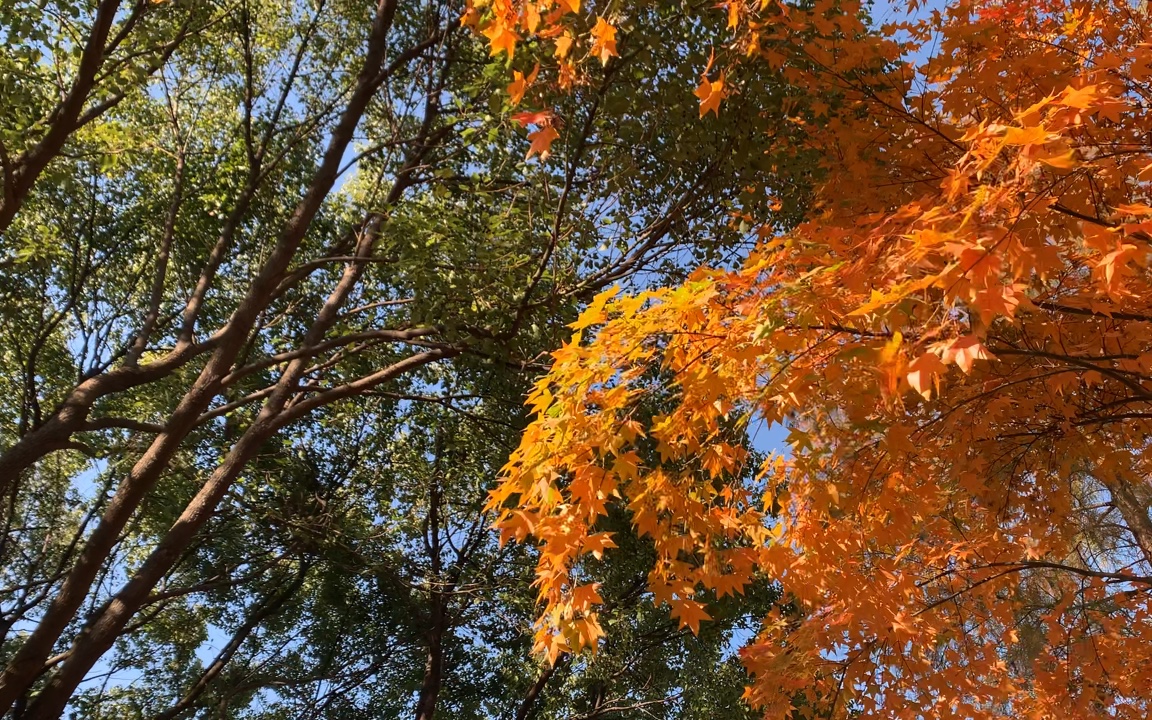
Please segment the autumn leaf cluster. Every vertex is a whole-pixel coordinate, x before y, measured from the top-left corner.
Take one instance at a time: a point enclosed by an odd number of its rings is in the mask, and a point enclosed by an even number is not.
[[[757,248],[737,270],[701,269],[682,287],[596,297],[528,401],[535,415],[491,500],[506,538],[540,543],[538,650],[548,656],[595,646],[604,632],[596,620],[597,590],[581,581],[584,562],[612,554],[612,539],[597,527],[612,505],[626,508],[637,531],[657,547],[648,583],[652,599],[694,632],[708,617],[707,599],[740,592],[756,576],[775,578],[786,596],[742,655],[752,678],[746,697],[772,717],[1147,717],[1152,703],[1152,444],[1152,372],[1151,198],[1152,21],[1144,10],[1125,1],[953,2],[873,32],[861,9],[848,2],[795,6],[732,0],[721,59],[701,72],[699,113],[722,113],[743,65],[765,63],[811,94],[796,99],[792,122],[805,126],[825,172],[818,208],[806,223],[784,236],[763,227]],[[750,468],[747,449],[731,432],[786,425],[791,451]],[[511,54],[513,27],[530,32],[529,5],[508,5],[481,28]],[[644,411],[654,394],[671,391],[676,401],[659,413]]]

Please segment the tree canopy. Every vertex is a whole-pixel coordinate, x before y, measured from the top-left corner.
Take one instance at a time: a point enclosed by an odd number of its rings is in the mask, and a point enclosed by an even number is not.
[[[728,0],[722,3],[582,3],[578,0],[94,0],[0,1],[0,630],[0,715],[16,718],[684,718],[1146,718],[1152,711],[1152,453],[1149,448],[1152,210],[1152,18],[1131,0],[969,0],[877,6],[852,0]],[[781,452],[765,446],[766,431],[787,437]]]
[[[542,543],[537,572],[544,602],[536,642],[545,655],[597,644],[601,633],[580,567],[606,543],[600,527],[614,505],[627,506],[633,528],[656,545],[648,591],[686,627],[705,627],[711,602],[767,575],[783,594],[741,657],[753,677],[745,697],[771,717],[1147,717],[1152,699],[1148,661],[1152,554],[1149,434],[1149,179],[1150,17],[1130,2],[950,2],[870,34],[853,3],[729,3],[729,56],[699,85],[700,111],[724,117],[727,102],[741,95],[736,72],[766,63],[811,92],[791,112],[823,168],[810,215],[792,232],[765,226],[760,243],[739,269],[702,269],[682,284],[648,292],[598,295],[528,401],[536,414],[492,499],[505,534]],[[739,436],[773,424],[787,427],[791,452],[761,460],[749,457]],[[654,392],[668,408],[654,416],[642,409]]]
[[[657,4],[631,13],[570,86],[552,87],[551,49],[522,47],[510,64],[466,25],[464,3],[224,0],[122,0],[38,2],[0,1],[0,167],[0,629],[0,713],[21,718],[181,718],[606,717],[640,711],[694,719],[741,712],[742,675],[732,651],[776,595],[762,582],[757,606],[731,604],[713,629],[695,638],[642,598],[650,542],[634,536],[621,516],[617,541],[635,560],[588,568],[614,638],[597,657],[568,655],[547,666],[531,653],[534,549],[499,545],[485,501],[526,420],[522,400],[583,304],[607,287],[676,282],[701,263],[733,264],[753,243],[747,228],[714,219],[737,209],[789,227],[805,213],[811,164],[755,130],[754,120],[783,115],[789,84],[768,70],[748,74],[748,93],[718,122],[700,124],[691,88],[725,17],[690,6]],[[791,176],[787,208],[748,188]],[[586,10],[570,17],[594,29],[598,16]]]

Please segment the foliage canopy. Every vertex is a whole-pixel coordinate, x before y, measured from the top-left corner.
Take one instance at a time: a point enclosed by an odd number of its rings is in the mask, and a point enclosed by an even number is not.
[[[618,524],[636,562],[589,568],[617,638],[596,658],[572,657],[545,668],[530,654],[533,549],[499,546],[483,503],[526,420],[521,401],[582,304],[608,286],[673,281],[701,262],[729,263],[751,243],[739,224],[715,223],[716,214],[740,209],[791,224],[803,214],[805,183],[787,183],[795,201],[777,212],[749,187],[774,177],[805,177],[807,165],[751,129],[753,119],[782,114],[788,86],[771,72],[749,74],[749,92],[720,123],[698,124],[689,78],[707,61],[707,40],[722,30],[724,17],[664,4],[638,9],[625,28],[600,28],[601,53],[563,93],[553,93],[531,70],[546,54],[518,51],[511,67],[459,21],[468,9],[459,2],[200,0],[0,1],[0,166],[0,630],[0,712],[16,717],[287,718],[607,716],[639,709],[688,719],[738,711],[741,679],[729,648],[749,611],[733,605],[711,633],[693,638],[640,601],[647,544]],[[517,114],[546,100],[549,142],[524,158],[542,125]]]
[[[629,508],[633,528],[656,545],[648,590],[688,627],[705,627],[710,599],[738,592],[761,573],[777,580],[784,594],[742,656],[754,679],[745,696],[772,717],[1147,718],[1152,700],[1152,554],[1149,418],[1152,300],[1149,280],[1152,155],[1148,144],[1152,23],[1144,7],[1121,0],[953,2],[870,35],[852,2],[794,4],[727,2],[732,38],[698,89],[700,112],[724,118],[728,101],[739,97],[738,71],[765,64],[812,91],[793,109],[824,169],[811,217],[790,233],[764,228],[759,246],[739,269],[702,270],[680,285],[650,292],[598,295],[528,401],[536,414],[492,499],[505,534],[542,543],[537,573],[545,606],[536,639],[543,654],[596,644],[601,633],[579,569],[583,558],[608,544],[600,525],[615,503]],[[792,453],[756,463],[732,430],[786,424]],[[675,395],[668,410],[650,417],[641,410],[651,393]]]

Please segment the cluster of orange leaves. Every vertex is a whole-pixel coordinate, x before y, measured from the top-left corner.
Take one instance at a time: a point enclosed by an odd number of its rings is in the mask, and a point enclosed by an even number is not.
[[[797,101],[826,171],[810,221],[781,237],[765,228],[756,251],[736,270],[700,270],[681,287],[596,297],[528,400],[535,415],[491,500],[505,538],[540,543],[538,650],[548,657],[595,646],[603,633],[595,615],[600,596],[583,569],[587,557],[611,557],[612,538],[596,527],[612,505],[626,507],[637,533],[652,540],[657,559],[648,578],[651,595],[694,633],[708,617],[707,600],[741,592],[758,577],[778,582],[786,598],[741,655],[753,678],[745,696],[769,717],[1146,718],[1152,711],[1152,284],[1148,275],[1152,238],[1152,22],[1142,8],[1125,0],[956,2],[872,34],[850,2],[819,2],[811,9],[733,0],[726,6],[739,62],[766,64],[812,94]],[[750,468],[750,454],[732,432],[786,425],[791,451]],[[702,116],[732,91],[722,85],[698,90]],[[514,20],[484,30],[496,48]],[[653,397],[670,394],[658,414],[650,412]]]
[[[466,0],[466,9],[460,24],[478,31],[488,39],[492,56],[505,55],[511,62],[518,44],[531,37],[551,44],[557,72],[556,85],[563,90],[571,89],[578,78],[577,61],[574,51],[579,41],[577,33],[566,20],[567,16],[578,16],[582,0]],[[597,16],[594,24],[587,33],[587,56],[598,59],[605,66],[611,58],[618,56],[615,26],[604,17]],[[549,156],[551,145],[559,136],[550,113],[537,113],[532,121],[538,127],[529,134],[531,144],[526,159],[538,154],[543,161]],[[528,89],[536,82],[540,69],[538,62],[528,75],[518,70],[513,72],[513,79],[506,90],[512,105],[519,105]]]

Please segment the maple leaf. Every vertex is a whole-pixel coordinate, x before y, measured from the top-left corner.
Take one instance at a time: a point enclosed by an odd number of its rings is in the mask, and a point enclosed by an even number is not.
[[[1067,150],[1063,152],[1042,153],[1034,157],[1035,159],[1051,167],[1061,170],[1070,170],[1075,168],[1079,164],[1075,152],[1071,150]]]
[[[1098,85],[1087,85],[1080,88],[1067,87],[1056,102],[1067,107],[1083,110],[1089,109],[1096,104],[1100,96]]]
[[[641,460],[635,451],[628,451],[619,455],[614,459],[612,469],[622,481],[638,477],[638,471]]]
[[[953,362],[966,374],[970,373],[976,360],[991,360],[995,358],[975,336],[968,335],[958,338],[948,345],[942,357],[944,362]]]
[[[667,603],[671,603],[675,596],[675,589],[672,585],[660,581],[656,578],[650,576],[648,584],[653,597],[653,604],[657,606]]]
[[[606,308],[609,301],[620,293],[620,286],[616,285],[608,289],[596,294],[577,320],[567,326],[575,330],[580,330],[604,322],[606,318]]]
[[[547,378],[540,380],[534,387],[533,390],[526,400],[526,404],[538,415],[546,411],[548,407],[552,404],[554,397],[551,391],[551,384]]]
[[[609,532],[601,532],[585,537],[583,544],[583,551],[591,554],[598,559],[602,559],[604,550],[617,547],[615,543],[611,538],[613,533]]]
[[[655,537],[660,531],[660,527],[659,517],[653,509],[646,507],[641,507],[637,508],[633,508],[633,523],[640,536]]]
[[[597,619],[594,615],[592,615],[572,621],[572,625],[577,634],[577,648],[590,647],[595,647],[599,639],[604,636],[604,632]]]
[[[496,19],[489,24],[481,33],[490,40],[490,55],[494,56],[502,52],[506,52],[509,58],[513,57],[516,45],[520,38],[513,30],[500,20]]]
[[[710,81],[705,74],[694,93],[700,100],[700,117],[703,118],[709,111],[718,116],[720,103],[725,94],[725,80],[723,72],[716,81]]]
[[[1143,216],[1152,215],[1152,206],[1142,203],[1122,203],[1115,206],[1115,210],[1119,213],[1126,215]]]
[[[568,57],[575,39],[570,33],[566,32],[555,39],[555,49],[554,53],[555,57],[562,59]]]
[[[590,53],[600,58],[602,64],[606,65],[610,58],[618,55],[616,45],[616,38],[617,30],[602,17],[598,17],[595,25],[591,31],[593,41]]]
[[[728,18],[728,29],[736,29],[739,25],[741,4],[737,2],[731,1],[724,4],[727,10]]]
[[[525,28],[530,34],[535,33],[539,27],[541,19],[540,9],[535,2],[527,2],[524,6],[524,17],[523,24]]]
[[[570,62],[561,62],[558,67],[559,75],[558,80],[558,84],[561,89],[571,89],[576,83],[577,79],[576,70],[574,64]]]
[[[475,28],[479,25],[481,18],[479,11],[477,8],[470,4],[466,8],[465,12],[460,16],[460,25],[463,27]]]
[[[704,620],[710,620],[711,616],[707,613],[705,607],[702,603],[688,599],[674,598],[670,600],[671,616],[679,620],[679,629],[689,628],[694,635],[698,635],[700,622]]]
[[[1050,135],[1044,128],[1037,126],[1031,127],[1009,127],[1005,129],[1004,138],[1004,142],[1009,145],[1024,145],[1041,144],[1047,141]]]
[[[520,104],[528,87],[534,83],[538,75],[540,68],[540,64],[536,63],[533,69],[526,78],[520,71],[514,71],[514,80],[508,85],[507,90],[510,97],[510,101],[513,106]]]
[[[1123,278],[1132,274],[1132,270],[1128,267],[1128,263],[1136,257],[1139,250],[1138,246],[1130,243],[1122,243],[1114,250],[1103,257],[1096,266],[1096,271],[1103,276],[1106,290],[1110,295],[1118,295],[1122,287],[1121,282]]]
[[[569,13],[579,13],[581,5],[580,0],[557,0],[558,4],[563,11]]]
[[[617,484],[616,479],[611,475],[598,468],[589,467],[577,470],[568,490],[572,498],[580,507],[584,508],[591,523],[596,518],[607,514],[606,504],[609,497],[615,493]]]
[[[722,574],[711,579],[711,585],[715,590],[718,598],[722,598],[728,595],[732,595],[743,594],[747,584],[744,577],[732,574]]]
[[[520,126],[526,128],[530,125],[535,125],[540,126],[549,125],[554,122],[554,116],[550,110],[544,110],[540,111],[525,111],[511,115],[513,121],[517,122]]]
[[[541,160],[545,160],[549,157],[551,153],[550,149],[552,144],[560,135],[551,125],[542,127],[528,135],[531,145],[526,155],[525,160],[529,159],[534,155],[539,155]]]
[[[521,542],[532,533],[538,524],[538,518],[535,514],[521,510],[514,510],[509,513],[497,524],[501,531],[501,544],[506,543],[510,538]]]
[[[910,386],[927,400],[931,397],[932,389],[939,387],[939,376],[945,371],[947,366],[935,352],[926,352],[908,364],[907,380]]]
[[[603,600],[598,591],[599,583],[580,585],[572,590],[572,599],[571,603],[574,610],[581,613],[586,613],[590,611],[593,605],[603,604]]]
[[[567,641],[562,634],[550,632],[536,635],[534,651],[544,656],[549,665],[555,665],[556,661],[561,654],[570,651],[570,647]]]
[[[515,71],[513,81],[507,86],[507,92],[509,95],[510,101],[513,106],[517,105],[521,102],[526,91],[527,84],[524,75],[519,71]]]

